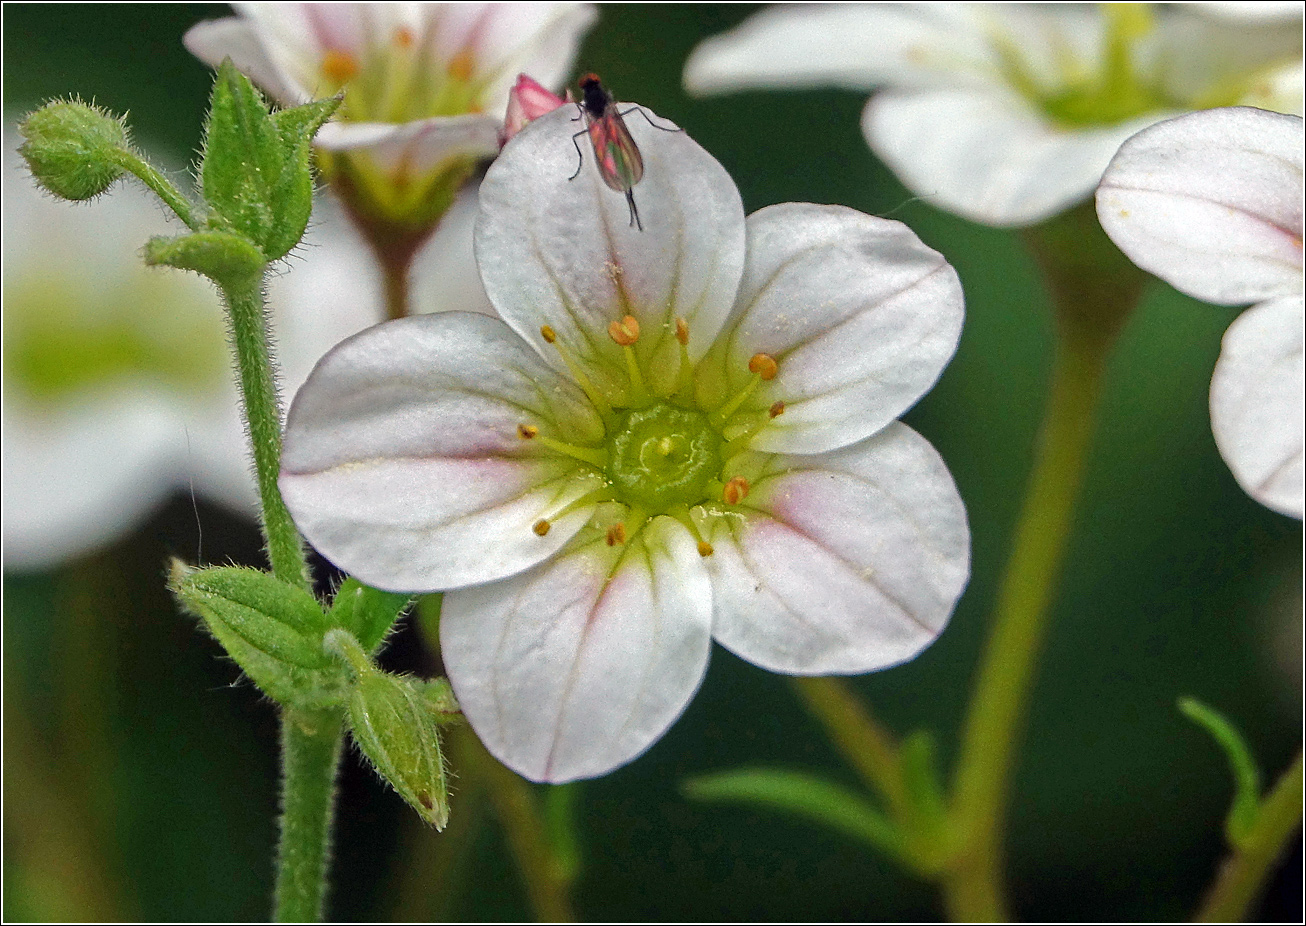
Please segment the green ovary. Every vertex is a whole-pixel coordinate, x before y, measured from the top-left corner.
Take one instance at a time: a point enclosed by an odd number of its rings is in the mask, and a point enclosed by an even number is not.
[[[720,476],[722,464],[720,452],[721,438],[704,413],[658,402],[623,414],[609,436],[607,474],[618,500],[651,513],[658,513],[678,505],[693,505],[706,499],[709,484]]]

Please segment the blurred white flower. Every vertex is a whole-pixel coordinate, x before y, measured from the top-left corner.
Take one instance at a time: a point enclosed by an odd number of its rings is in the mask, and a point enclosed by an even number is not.
[[[1044,220],[1089,197],[1118,145],[1143,127],[1188,110],[1243,104],[1300,114],[1303,106],[1301,4],[1226,4],[1231,10],[1125,4],[1027,4],[925,3],[775,7],[757,14],[732,31],[703,42],[686,63],[685,84],[692,93],[715,93],[750,88],[832,86],[877,91],[864,110],[862,126],[870,146],[915,194],[968,219],[995,226],[1022,226]]]
[[[134,527],[173,492],[189,490],[254,517],[256,497],[232,378],[222,310],[212,285],[198,276],[143,266],[139,251],[149,236],[171,233],[162,208],[141,189],[124,183],[85,206],[58,202],[39,193],[15,152],[17,141],[6,135],[4,171],[4,263],[3,476],[5,568],[40,569],[108,544]],[[307,237],[270,280],[270,303],[286,399],[300,386],[319,357],[337,342],[384,318],[377,272],[349,226],[320,202]],[[416,311],[466,310],[492,314],[471,255],[471,226],[476,210],[476,194],[468,192],[456,204],[414,268]]]
[[[382,219],[420,225],[435,191],[458,186],[478,159],[496,155],[510,91],[519,72],[529,72],[546,85],[559,86],[566,80],[581,39],[598,15],[590,4],[528,2],[524,3],[235,3],[239,16],[201,23],[188,31],[183,41],[191,52],[214,68],[226,57],[282,105],[294,105],[345,90],[343,107],[313,140],[326,175],[357,208]]]
[[[1210,401],[1213,431],[1219,451],[1246,492],[1269,508],[1300,519],[1303,515],[1303,195],[1303,119],[1250,108],[1213,109],[1160,123],[1129,139],[1110,163],[1097,193],[1098,215],[1104,229],[1133,262],[1195,298],[1223,305],[1254,304],[1228,328],[1212,381]]]
[[[629,225],[626,198],[606,185],[592,156],[573,183],[575,114],[562,109],[536,118],[506,145],[482,184],[475,254],[499,319],[457,313],[387,322],[345,341],[323,359],[296,398],[288,419],[280,487],[298,526],[323,555],[369,584],[402,591],[445,590],[440,629],[443,662],[466,717],[493,754],[528,778],[557,782],[603,774],[645,751],[682,712],[705,674],[712,639],[765,669],[804,675],[873,671],[910,659],[940,634],[968,578],[969,536],[964,507],[945,464],[926,440],[896,419],[931,387],[955,350],[964,314],[961,286],[952,267],[901,224],[835,206],[783,203],[745,217],[737,188],[719,164],[684,133],[659,131],[645,119],[628,126],[642,152],[643,231]]]

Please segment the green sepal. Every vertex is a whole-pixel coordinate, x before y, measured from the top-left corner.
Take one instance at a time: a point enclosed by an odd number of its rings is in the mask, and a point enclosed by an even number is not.
[[[130,149],[129,135],[124,120],[78,99],[52,101],[32,113],[18,125],[19,131],[26,139],[19,149],[39,185],[60,198],[77,201],[90,199],[104,192],[125,173],[118,155]]]
[[[1207,731],[1225,753],[1235,780],[1235,793],[1225,824],[1226,838],[1233,847],[1241,847],[1256,822],[1261,803],[1261,775],[1251,752],[1242,736],[1229,720],[1212,708],[1191,697],[1178,699],[1178,707],[1182,713]]]
[[[153,266],[164,265],[200,273],[225,288],[242,279],[248,279],[261,273],[266,261],[260,251],[250,242],[239,235],[216,231],[187,234],[175,237],[154,237],[147,242],[144,252],[145,263]]]
[[[695,777],[685,782],[681,790],[689,799],[712,802],[731,802],[774,810],[801,818],[880,850],[912,868],[917,867],[898,829],[883,813],[860,794],[845,787],[807,773],[776,769],[757,768],[736,770]]]
[[[311,138],[341,103],[340,98],[325,99],[273,114],[259,92],[227,59],[220,65],[215,82],[206,129],[200,175],[202,191],[210,209],[209,224],[216,230],[233,232],[251,241],[261,252],[266,262],[284,257],[299,241],[305,231],[312,206]]]
[[[194,568],[174,559],[170,567],[169,586],[185,609],[200,618],[230,656],[264,693],[285,706],[320,708],[343,705],[346,674],[323,649],[322,640],[327,624],[322,608],[309,593],[258,570],[240,567]]]
[[[357,677],[349,703],[349,719],[354,740],[376,770],[419,815],[423,820],[441,830],[448,823],[449,807],[446,766],[438,733],[443,718],[432,708],[426,691],[427,683],[405,676],[394,676],[376,670],[364,672]]]
[[[332,626],[348,630],[356,639],[365,652],[374,654],[400,615],[412,600],[410,595],[382,591],[366,585],[351,577],[345,580],[336,594],[327,617]]]

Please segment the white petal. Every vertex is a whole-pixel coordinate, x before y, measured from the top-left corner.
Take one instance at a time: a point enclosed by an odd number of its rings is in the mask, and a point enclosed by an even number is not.
[[[477,45],[477,72],[492,78],[480,95],[482,111],[498,113],[506,107],[509,91],[519,73],[526,73],[545,87],[559,90],[569,75],[583,36],[597,20],[597,10],[590,4],[566,3],[547,3],[537,2],[486,4],[490,12]]]
[[[708,407],[721,404],[740,391],[751,378],[747,362],[756,352],[768,353],[780,363],[778,375],[755,392],[745,410],[764,412],[776,399],[785,402],[785,410],[751,440],[758,450],[809,453],[835,449],[873,434],[916,402],[933,384],[956,349],[963,320],[963,295],[956,273],[942,256],[926,246],[904,225],[837,206],[783,204],[762,209],[748,218],[747,263],[736,310],[710,356],[699,368],[700,400]]]
[[[285,501],[305,537],[330,560],[369,584],[398,591],[429,591],[494,580],[521,571],[555,552],[590,519],[593,503],[576,505],[599,477],[517,435],[518,424],[536,425],[542,434],[591,445],[603,436],[601,423],[575,387],[555,375],[498,320],[461,312],[401,319],[371,328],[342,343],[320,362],[292,405],[287,425],[280,484]],[[553,529],[539,537],[532,528],[540,518],[550,520]]]
[[[1243,304],[1299,291],[1302,285],[1303,181],[1303,119],[1247,108],[1202,111],[1153,126],[1128,140],[1112,161],[1097,194],[1098,216],[1110,237],[1135,263],[1196,298],[1223,304]]]
[[[655,518],[625,546],[609,547],[600,536],[512,579],[446,594],[440,626],[442,657],[462,709],[481,740],[497,758],[528,779],[555,783],[601,775],[635,758],[657,740],[682,712],[701,682],[709,656],[712,592],[702,560],[687,529],[668,517]]]
[[[402,123],[330,122],[323,126],[314,138],[314,145],[333,151],[367,151],[381,169],[408,172],[430,169],[455,156],[482,157],[492,155],[498,151],[501,116],[469,114],[457,116],[442,116]]]
[[[1221,454],[1246,493],[1272,509],[1299,519],[1303,518],[1303,346],[1303,297],[1299,294],[1258,305],[1244,312],[1227,330],[1212,381],[1210,400],[1213,432]]]
[[[630,314],[640,322],[642,332],[636,348],[646,370],[673,378],[679,364],[674,319],[684,317],[690,325],[690,356],[701,357],[732,306],[744,258],[744,217],[737,188],[720,164],[683,132],[661,130],[672,124],[640,109],[624,119],[643,156],[645,174],[634,190],[644,231],[630,225],[624,196],[603,183],[576,107],[567,106],[540,118],[514,137],[488,171],[480,189],[482,211],[476,229],[476,254],[488,295],[501,316],[560,370],[559,350],[544,343],[539,327],[547,324],[557,332],[559,345],[576,357],[602,390],[611,395],[626,388],[624,355],[607,334],[609,324]]]
[[[1055,127],[1020,98],[994,90],[957,89],[933,91],[885,91],[873,98],[864,110],[863,129],[873,150],[889,165],[908,188],[929,203],[977,222],[998,227],[1023,226],[1043,221],[1091,195],[1112,155],[1126,138],[1157,118],[1151,117],[1115,126],[1071,131]]]
[[[684,81],[689,93],[727,92],[754,87],[801,87],[830,86],[868,90],[881,84],[916,85],[962,80],[987,68],[991,53],[981,18],[965,4],[779,6],[765,9],[727,33],[706,40],[693,51],[686,65]]]
[[[283,105],[297,105],[312,99],[311,94],[294,74],[287,71],[266,46],[258,29],[253,23],[234,17],[202,22],[187,31],[183,37],[185,48],[215,70],[225,58],[230,57],[238,70],[248,76],[271,97]]]
[[[774,458],[746,498],[747,515],[738,519],[720,518],[704,522],[714,551],[705,561],[712,576],[715,607],[713,635],[722,644],[745,659],[770,670],[801,675],[867,672],[910,660],[941,633],[967,581],[969,570],[969,534],[964,506],[944,462],[924,438],[896,422],[871,439],[829,454]]]

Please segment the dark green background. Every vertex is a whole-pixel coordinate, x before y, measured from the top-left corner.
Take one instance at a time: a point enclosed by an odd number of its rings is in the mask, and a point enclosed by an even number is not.
[[[1222,854],[1220,827],[1231,789],[1222,754],[1173,708],[1177,695],[1192,694],[1223,710],[1240,726],[1270,776],[1282,771],[1301,742],[1301,525],[1247,499],[1220,460],[1210,434],[1206,395],[1222,332],[1238,311],[1204,306],[1156,283],[1126,330],[1111,365],[1101,422],[1016,777],[1011,824],[1011,882],[1016,913],[1022,918],[1175,920],[1191,912]],[[256,919],[267,915],[275,831],[277,725],[273,711],[193,625],[175,613],[161,583],[165,556],[195,550],[196,516],[180,496],[120,544],[48,574],[4,575],[4,912],[6,919]],[[972,226],[915,201],[869,152],[857,126],[865,95],[845,92],[751,93],[691,101],[679,87],[684,59],[697,42],[740,21],[750,6],[605,6],[576,67],[599,72],[616,93],[679,122],[733,174],[749,211],[784,200],[839,203],[904,221],[957,267],[967,293],[967,321],[959,352],[937,387],[906,417],[947,459],[968,507],[973,535],[973,578],[946,633],[915,662],[853,683],[894,730],[934,729],[950,762],[983,629],[1020,500],[1050,362],[1050,322],[1033,268],[1016,234]],[[800,710],[786,682],[717,650],[704,688],[669,734],[636,763],[581,787],[579,818],[585,866],[574,900],[584,919],[928,920],[942,915],[936,893],[856,844],[764,812],[690,804],[677,795],[686,776],[748,764],[785,764],[856,784]],[[222,6],[4,5],[5,118],[11,121],[45,98],[74,93],[130,115],[135,134],[150,147],[184,159],[196,148],[210,77],[179,43],[189,24],[226,13]],[[349,755],[344,774],[331,917],[517,919],[530,915],[494,821],[479,816],[467,856],[440,880],[430,870],[438,839]],[[259,563],[255,528],[200,504],[207,560]],[[1297,921],[1301,917],[1300,840],[1260,915]],[[417,643],[405,635],[388,658],[397,669],[417,663]]]

